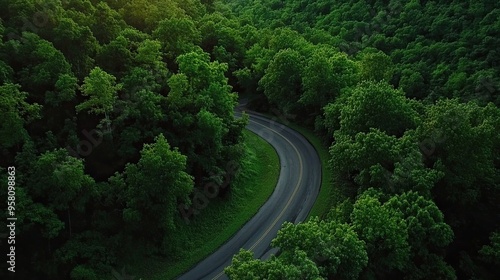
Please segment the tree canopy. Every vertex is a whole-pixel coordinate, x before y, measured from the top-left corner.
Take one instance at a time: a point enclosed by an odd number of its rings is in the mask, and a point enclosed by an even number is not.
[[[266,261],[256,260],[249,251],[240,251],[225,272],[232,279],[495,279],[499,275],[500,123],[500,80],[499,55],[500,5],[498,1],[384,0],[311,1],[103,0],[0,0],[0,154],[0,178],[7,183],[8,167],[16,166],[18,265],[27,269],[17,276],[28,279],[34,275],[49,279],[99,279],[111,277],[110,267],[131,262],[130,255],[176,262],[184,242],[191,244],[188,237],[176,231],[183,221],[179,205],[192,205],[207,182],[222,182],[229,163],[245,163],[248,153],[243,134],[248,119],[233,117],[239,96],[243,96],[247,108],[292,119],[299,125],[314,131],[328,149],[325,170],[332,180],[322,184],[332,197],[323,198],[323,215],[298,224],[285,223],[272,244],[280,253]],[[232,184],[214,196],[218,206],[231,207]]]

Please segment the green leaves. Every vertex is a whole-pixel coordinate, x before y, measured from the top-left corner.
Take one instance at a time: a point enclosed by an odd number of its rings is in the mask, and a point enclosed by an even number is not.
[[[357,199],[351,216],[353,228],[359,235],[360,239],[365,240],[367,253],[370,260],[369,269],[372,273],[389,273],[393,270],[402,270],[408,262],[410,254],[410,247],[408,239],[408,234],[406,230],[406,223],[401,214],[385,205],[382,205],[378,199],[368,194],[363,194]]]
[[[360,63],[361,73],[361,78],[364,80],[380,81],[384,80],[389,82],[392,77],[393,71],[393,64],[391,58],[387,55],[381,51],[374,49],[367,48],[358,54],[358,58]]]
[[[339,133],[335,133],[337,141],[329,148],[332,159],[330,163],[334,181],[348,187],[353,194],[359,193],[371,187],[377,187],[387,193],[398,193],[410,190],[415,190],[425,195],[430,195],[430,191],[438,180],[442,178],[443,173],[426,167],[422,161],[419,146],[411,135],[406,135],[399,139],[388,135],[378,130],[373,129],[367,133],[358,133],[353,140]]]
[[[330,276],[346,279],[356,279],[367,263],[368,259],[365,248],[365,243],[358,238],[358,236],[351,226],[331,221],[321,221],[316,217],[307,222],[295,225],[288,223],[284,223],[282,228],[278,233],[277,237],[273,240],[272,245],[281,249],[284,255],[288,254],[293,255],[299,250],[303,251],[310,260],[314,261],[320,270],[322,277]]]
[[[41,199],[53,209],[60,210],[75,209],[79,211],[84,211],[87,202],[91,196],[95,195],[94,190],[94,180],[84,172],[83,160],[69,156],[67,150],[60,149],[44,153],[39,156],[36,161],[31,167],[33,175],[29,184],[30,193],[34,199]]]
[[[356,279],[367,264],[368,258],[365,248],[365,243],[359,239],[356,233],[351,226],[332,221],[321,221],[316,217],[309,221],[295,225],[288,222],[284,223],[276,238],[272,242],[272,246],[280,248],[281,252],[278,257],[274,256],[268,261],[253,260],[251,252],[243,250],[233,257],[232,265],[224,270],[231,279],[325,279],[333,277],[343,279]]]
[[[170,92],[167,98],[168,117],[171,122],[177,136],[179,136],[173,144],[180,147],[181,151],[190,158],[189,170],[195,172],[198,178],[212,172],[216,172],[229,160],[234,160],[234,158],[228,158],[231,150],[236,145],[243,126],[241,122],[235,120],[233,111],[236,104],[236,95],[232,93],[227,79],[224,74],[227,69],[227,64],[211,62],[207,53],[201,52],[191,52],[177,57],[179,72],[170,77],[168,81]],[[208,141],[206,135],[212,135]]]
[[[87,110],[92,113],[99,114],[106,114],[112,110],[117,97],[116,94],[119,89],[121,89],[121,85],[117,85],[115,77],[107,73],[97,66],[90,72],[89,76],[85,78],[82,87],[81,85],[82,94],[89,97],[89,99],[76,106],[77,112]]]
[[[326,47],[322,48],[318,47],[313,53],[311,57],[307,59],[307,63],[303,71],[302,78],[302,83],[304,92],[299,101],[305,105],[313,105],[319,109],[334,101],[336,97],[340,95],[341,90],[345,88],[353,85],[358,82],[358,67],[355,62],[348,58],[346,54],[338,52]]]
[[[72,101],[76,96],[76,90],[78,89],[77,78],[71,75],[67,74],[61,74],[55,84],[55,92],[46,92],[46,103],[47,103],[53,106],[57,106],[64,102]]]
[[[419,274],[446,273],[449,269],[438,256],[433,254],[436,247],[443,247],[450,243],[453,237],[450,227],[443,222],[443,216],[432,201],[426,199],[414,192],[405,193],[392,197],[384,203],[384,194],[371,188],[358,197],[350,216],[350,225],[333,220],[320,221],[317,217],[300,224],[285,223],[271,244],[281,249],[280,255],[267,261],[254,260],[250,252],[242,251],[233,258],[233,263],[225,271],[231,279],[272,279],[278,275],[287,279],[315,279],[315,277],[349,279],[381,277],[403,273],[417,279]],[[413,260],[426,260],[425,264],[413,268]],[[301,265],[297,265],[299,258]]]
[[[481,255],[486,261],[495,265],[498,265],[500,262],[500,233],[498,232],[492,232],[489,238],[490,240],[490,244],[486,245],[483,246],[479,252]]]
[[[54,45],[67,57],[69,62],[71,62],[73,70],[80,79],[92,69],[94,58],[97,52],[99,45],[90,28],[90,27],[80,25],[70,18],[63,17],[58,21],[58,25],[54,29],[52,33]]]
[[[153,31],[153,37],[161,42],[168,58],[174,59],[180,55],[195,50],[195,47],[201,43],[201,35],[192,20],[186,17],[178,18],[165,19],[159,22],[157,29]]]
[[[444,262],[443,258],[440,256],[441,248],[445,248],[454,240],[454,234],[450,226],[444,222],[444,216],[433,201],[422,196],[416,192],[410,191],[397,196],[391,197],[384,205],[401,212],[406,221],[408,237],[409,242],[411,246],[411,260],[405,269],[405,274],[414,279],[424,279],[432,275],[439,275],[445,279],[455,279],[456,277],[452,268]]]
[[[340,131],[348,135],[352,136],[359,132],[367,132],[371,128],[377,128],[391,135],[401,136],[405,130],[415,127],[417,120],[417,114],[411,106],[410,101],[406,99],[403,92],[395,89],[386,83],[382,82],[375,83],[373,82],[363,82],[348,92],[348,96],[340,111]]]
[[[279,51],[270,62],[269,66],[266,70],[265,74],[260,81],[259,84],[263,89],[265,94],[270,102],[278,105],[278,107],[286,112],[290,112],[297,107],[297,102],[300,98],[302,85],[301,84],[301,76],[303,64],[303,58],[298,51],[290,49],[285,49]]]
[[[315,264],[309,259],[303,251],[297,251],[293,254],[287,255],[283,257],[272,257],[269,261],[261,262],[263,261],[253,259],[252,252],[241,249],[238,254],[233,257],[232,265],[226,268],[225,272],[229,277],[231,279],[246,279],[250,280],[265,279],[290,279],[297,280],[301,279],[310,280],[319,280],[324,278],[319,276],[319,271]]]
[[[141,152],[141,158],[137,164],[128,164],[125,171],[126,176],[127,190],[126,200],[127,206],[124,210],[124,216],[128,222],[132,216],[140,217],[142,226],[138,227],[131,224],[132,228],[139,229],[147,236],[154,237],[157,241],[159,236],[152,233],[156,233],[165,233],[165,231],[174,227],[174,216],[176,212],[178,200],[182,201],[186,200],[193,187],[193,178],[185,172],[187,158],[176,150],[172,150],[169,144],[162,134],[155,139],[155,143],[151,144],[145,144]],[[146,232],[143,228],[147,228],[150,232]]]
[[[139,46],[137,50],[136,61],[141,64],[149,66],[152,69],[156,69],[160,65],[162,60],[161,43],[155,40],[144,40]]]
[[[20,85],[8,83],[0,86],[0,110],[2,113],[2,121],[0,127],[0,135],[1,149],[10,148],[15,145],[24,140],[27,140],[28,136],[24,126],[33,120],[40,117],[41,106],[37,104],[31,104],[26,101],[28,93],[20,91]]]
[[[427,164],[434,164],[435,168],[444,172],[445,176],[436,192],[443,196],[448,201],[462,205],[473,204],[481,199],[482,191],[481,185],[492,184],[491,180],[495,177],[495,168],[492,163],[498,141],[497,133],[493,131],[499,127],[498,115],[500,111],[492,107],[482,108],[472,103],[462,104],[454,100],[444,100],[433,106],[429,106],[422,124],[417,130],[417,136],[421,143],[421,149],[426,158]]]

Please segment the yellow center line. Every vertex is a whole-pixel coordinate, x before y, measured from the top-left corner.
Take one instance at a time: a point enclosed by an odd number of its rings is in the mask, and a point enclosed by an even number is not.
[[[298,190],[303,176],[303,165],[302,158],[298,150],[295,145],[279,132],[255,121],[249,120],[254,123],[264,127],[274,132],[281,137],[291,145],[297,154],[299,158],[299,179],[296,185],[291,197],[288,199],[287,203],[280,213],[278,217],[274,220],[272,224],[264,233],[248,250],[253,250],[262,240],[272,229],[283,215],[290,205]],[[217,279],[225,273],[222,271],[213,278],[211,279],[213,280]]]

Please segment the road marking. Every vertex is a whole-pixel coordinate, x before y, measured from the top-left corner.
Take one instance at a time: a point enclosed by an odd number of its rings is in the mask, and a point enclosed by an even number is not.
[[[266,231],[248,250],[253,250],[262,240],[272,229],[276,224],[280,218],[284,215],[284,213],[288,208],[291,202],[295,196],[299,188],[299,186],[302,180],[303,174],[303,165],[302,158],[298,150],[295,145],[284,136],[280,133],[273,129],[257,122],[251,119],[248,120],[256,124],[264,127],[274,132],[281,137],[291,145],[297,154],[299,158],[299,164],[300,168],[299,175],[299,179],[291,196],[277,218],[273,222],[272,224]],[[212,280],[216,280],[224,274],[224,270],[214,277],[213,276]]]

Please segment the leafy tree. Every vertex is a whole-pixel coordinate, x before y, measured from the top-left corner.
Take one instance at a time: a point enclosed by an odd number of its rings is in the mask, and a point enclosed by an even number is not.
[[[302,75],[303,93],[299,101],[306,105],[312,105],[316,108],[317,112],[329,103],[334,101],[336,97],[340,95],[341,90],[345,88],[353,85],[358,82],[357,75],[358,69],[357,65],[344,54],[336,51],[330,48],[320,48],[308,59]]]
[[[314,261],[320,270],[320,274],[324,277],[332,277],[344,279],[356,279],[367,264],[368,260],[364,242],[359,239],[355,231],[348,225],[335,222],[325,221],[320,221],[317,217],[305,223],[294,225],[290,223],[283,224],[282,228],[278,233],[277,237],[273,240],[272,245],[279,248],[283,251],[283,254],[294,254],[299,250],[305,252],[310,260]]]
[[[92,33],[100,43],[108,43],[112,40],[116,38],[119,33],[125,26],[125,22],[118,12],[110,8],[106,2],[99,2],[95,7],[95,11],[93,15],[94,21],[91,27]]]
[[[445,176],[438,186],[434,190],[435,195],[446,201],[460,205],[469,205],[477,203],[488,188],[481,187],[487,185],[494,186],[493,181],[495,177],[494,154],[498,142],[495,130],[499,125],[498,121],[499,111],[492,106],[483,109],[472,103],[461,104],[456,100],[443,100],[432,106],[427,107],[426,114],[421,125],[417,130],[417,136],[420,141],[421,150],[426,158],[426,164],[444,172]]]
[[[113,250],[113,242],[98,232],[94,231],[87,231],[79,234],[64,244],[55,254],[60,265],[66,266],[70,264],[74,266],[69,273],[71,279],[99,279],[98,275],[107,275],[111,269],[113,264],[117,260]]]
[[[3,84],[8,83],[13,81],[13,69],[6,63],[2,60],[0,60],[0,83]]]
[[[368,191],[360,196],[355,202],[353,211],[351,215],[352,225],[359,237],[366,242],[366,249],[369,261],[367,269],[364,273],[365,277],[371,278],[374,277],[385,277],[397,272],[402,272],[408,263],[410,255],[410,248],[408,232],[406,230],[407,224],[401,212],[394,210],[386,205],[382,205],[378,198]]]
[[[26,125],[32,121],[40,117],[41,106],[35,103],[31,104],[25,101],[29,94],[20,90],[20,85],[8,83],[0,86],[0,107],[2,112],[3,118],[0,128],[0,140],[2,149],[8,149],[19,143],[29,139],[28,133],[26,130]]]
[[[492,263],[493,265],[497,265],[500,261],[500,234],[497,232],[493,232],[490,236],[490,243],[489,245],[485,245],[481,248],[480,253],[484,259],[488,262]]]
[[[388,81],[391,79],[393,72],[393,64],[391,58],[387,55],[380,51],[373,49],[365,49],[357,55],[360,62],[361,75],[362,79],[377,81],[385,80]]]
[[[302,55],[308,55],[312,50],[312,45],[308,42],[305,39],[300,33],[294,30],[284,27],[286,28],[277,28],[273,35],[269,40],[269,47],[276,52],[282,50],[289,49],[298,51]]]
[[[133,56],[131,44],[132,44],[129,39],[122,35],[120,35],[113,39],[110,43],[105,45],[101,47],[97,55],[97,61],[100,66],[107,72],[119,77],[132,63]]]
[[[238,80],[239,85],[243,87],[248,93],[260,92],[264,91],[259,87],[259,80],[264,76],[265,72],[274,56],[274,52],[271,50],[262,46],[259,44],[255,44],[249,48],[246,52],[245,59],[245,68],[237,70],[234,73]]]
[[[399,82],[399,87],[402,88],[408,97],[415,97],[422,98],[423,96],[421,95],[422,91],[421,89],[425,87],[424,83],[424,79],[421,73],[418,72],[411,69],[404,69],[401,74],[401,78]]]
[[[7,56],[6,61],[11,65],[16,74],[16,78],[23,87],[33,95],[31,97],[41,103],[43,102],[43,96],[46,90],[53,90],[54,86],[60,75],[71,74],[71,67],[62,53],[54,47],[52,43],[41,38],[37,35],[29,32],[23,32],[22,37],[17,40],[9,40],[5,46],[5,51]]]
[[[163,61],[164,54],[161,50],[161,44],[159,41],[147,39],[140,43],[137,49],[137,54],[135,57],[134,61],[137,67],[148,70],[154,78],[153,85],[157,85],[157,91],[165,90],[167,80],[169,76],[169,72],[166,65]],[[133,85],[130,89],[137,89]]]
[[[83,160],[69,156],[67,150],[60,149],[44,153],[39,156],[32,168],[33,172],[30,178],[29,187],[30,193],[34,199],[41,199],[54,210],[65,210],[74,209],[80,212],[85,211],[85,204],[93,194],[94,180],[84,172]]]
[[[17,228],[18,237],[22,239],[24,234],[32,232],[36,232],[40,238],[45,243],[47,239],[52,239],[58,236],[65,227],[65,223],[61,221],[59,216],[49,206],[42,204],[44,203],[34,201],[29,192],[29,188],[25,185],[18,184],[15,186],[16,196],[15,206],[16,212],[16,217],[19,224]],[[3,174],[6,175],[1,177],[7,181],[8,174],[5,169],[0,167]],[[7,196],[7,188],[2,189],[2,195]],[[26,180],[24,178],[17,176],[17,179]],[[7,212],[1,215],[6,218]],[[45,248],[36,248],[39,250]]]
[[[178,202],[186,200],[193,187],[193,178],[185,171],[187,158],[174,148],[173,151],[164,136],[161,133],[155,140],[154,144],[145,144],[141,152],[141,158],[137,164],[128,164],[125,171],[125,181],[127,185],[126,200],[126,207],[123,211],[123,218],[134,231],[140,232],[143,237],[152,238],[155,240],[161,239],[167,231],[174,228],[174,219],[176,213]],[[140,226],[137,224],[140,220]]]
[[[137,50],[137,54],[135,60],[141,65],[149,67],[147,68],[155,69],[162,65],[162,59],[161,44],[159,41],[147,39],[141,42]]]
[[[251,251],[241,250],[238,254],[233,257],[232,265],[226,268],[225,272],[229,277],[231,279],[296,279],[319,280],[324,278],[320,277],[318,268],[315,265],[306,255],[303,251],[298,251],[293,254],[287,254],[286,256],[278,258],[273,256],[270,260],[263,262],[262,261],[253,259]]]
[[[216,13],[206,14],[200,21],[200,25],[199,29],[202,37],[201,46],[207,52],[211,53],[216,45],[223,47],[236,56],[242,55],[244,51],[244,41],[239,28],[241,28],[240,24],[237,20],[229,19],[219,12],[214,12]]]
[[[169,120],[177,135],[181,136],[174,145],[179,147],[189,158],[189,166],[198,180],[207,172],[219,173],[221,166],[226,164],[227,160],[234,160],[242,156],[238,152],[238,142],[241,136],[241,131],[245,124],[245,120],[235,120],[233,112],[236,102],[236,96],[231,92],[231,88],[227,83],[227,79],[224,75],[228,65],[215,62],[210,62],[208,54],[201,52],[193,52],[180,56],[177,60],[179,67],[179,72],[168,79],[170,90],[167,100],[167,104]],[[208,141],[202,131],[209,133],[214,133],[214,137]],[[200,129],[200,134],[192,132]]]
[[[82,78],[91,70],[94,62],[94,58],[98,50],[98,43],[89,26],[80,26],[73,20],[69,18],[63,18],[58,22],[58,26],[54,28],[53,33],[54,38],[53,40],[54,46],[62,52],[72,65],[73,70],[78,78]]]
[[[454,235],[450,226],[444,222],[444,216],[432,200],[424,198],[416,192],[410,191],[397,196],[392,197],[384,204],[393,209],[401,211],[406,222],[408,235],[408,240],[411,246],[411,260],[408,264],[405,274],[407,279],[425,279],[438,276],[443,279],[457,279],[454,270],[445,262],[441,256],[441,248],[445,248],[452,242]]]
[[[434,105],[427,108],[425,117],[422,124],[417,130],[417,134],[426,164],[444,173],[444,177],[435,186],[432,193],[437,204],[444,212],[447,223],[451,225],[456,235],[455,241],[449,246],[463,252],[458,258],[461,265],[459,273],[470,276],[481,275],[479,268],[475,265],[482,263],[477,257],[477,251],[491,232],[498,228],[498,224],[492,214],[498,212],[498,204],[495,200],[499,193],[497,160],[498,146],[499,110],[492,104],[485,107],[480,107],[473,103],[460,103],[456,100],[443,100]],[[474,228],[473,232],[468,233],[469,228]]]
[[[303,58],[298,51],[290,49],[285,49],[279,51],[274,57],[266,70],[265,74],[260,81],[259,84],[263,89],[265,94],[270,102],[277,105],[278,107],[286,112],[291,112],[297,108],[297,104],[302,92],[301,76],[303,64]]]
[[[145,122],[150,121],[154,124],[163,119],[165,112],[162,111],[161,106],[162,103],[165,98],[161,95],[159,93],[162,87],[160,77],[155,77],[154,74],[159,75],[163,75],[160,73],[155,73],[139,67],[134,67],[121,81],[125,93],[123,99],[118,101],[115,110],[118,115],[117,117],[117,121],[124,122],[126,117],[135,120],[140,120]],[[163,69],[165,74],[167,70]]]
[[[231,92],[231,88],[227,83],[227,79],[224,75],[228,65],[216,62],[211,62],[207,53],[201,52],[192,52],[181,56],[177,60],[179,69],[179,73],[171,77],[172,82],[171,91],[168,97],[174,107],[185,106],[186,102],[193,102],[197,106],[189,110],[192,112],[198,112],[197,108],[202,107],[212,112],[215,112],[217,116],[222,118],[227,121],[231,121],[233,114],[232,110],[236,104],[236,95]],[[183,94],[187,97],[183,100],[179,99],[179,94]]]
[[[102,70],[101,68],[97,67],[90,72],[89,76],[85,78],[81,90],[84,95],[89,97],[89,99],[81,103],[75,107],[77,112],[84,111],[89,111],[90,113],[101,114],[105,114],[105,121],[109,132],[110,122],[108,114],[112,110],[117,98],[116,94],[119,89],[121,89],[121,85],[115,82],[116,78]]]
[[[67,74],[62,74],[59,78],[55,84],[55,92],[50,91],[46,92],[46,103],[53,106],[57,106],[64,102],[72,101],[76,96],[76,90],[78,89],[77,78],[71,75]]]
[[[47,246],[35,247],[33,259],[36,270],[47,275],[57,274],[57,269],[54,265],[54,258],[41,257],[54,254],[51,250],[56,249],[80,229],[86,226],[86,218],[84,214],[87,209],[89,201],[96,195],[95,182],[89,175],[85,174],[82,160],[69,156],[67,150],[62,149],[45,152],[35,158],[29,165],[30,175],[22,177],[25,187],[16,187],[16,195],[20,202],[16,206],[17,213],[27,213],[20,216],[23,225],[19,237],[22,241],[27,237],[36,244],[42,242]]]
[[[200,11],[203,12],[203,7],[196,1],[189,0],[187,1],[164,1],[154,0],[152,1],[136,0],[124,2],[120,11],[126,22],[139,30],[149,33],[157,28],[159,24],[159,22],[165,19],[169,19],[185,17],[190,17],[196,19],[200,17]]]
[[[184,17],[180,18],[165,19],[159,22],[158,27],[153,32],[153,37],[163,43],[163,48],[166,54],[167,58],[173,60],[180,55],[187,53],[196,49],[195,47],[201,43],[201,36],[200,32],[196,27],[193,21],[188,18]]]
[[[430,192],[436,182],[442,178],[443,173],[426,167],[422,161],[419,146],[410,133],[399,139],[377,130],[372,130],[368,133],[358,133],[354,139],[337,134],[336,141],[330,148],[331,159],[330,164],[334,180],[346,189],[347,193],[353,195],[361,192],[371,187],[377,187],[388,193],[399,193],[410,190],[415,190],[426,196],[430,196]]]
[[[373,83],[375,82],[363,82],[347,92],[348,96],[343,103],[340,108],[340,132],[353,136],[359,132],[367,132],[371,128],[376,128],[390,135],[401,136],[405,130],[415,127],[418,121],[418,116],[412,105],[411,101],[405,98],[404,93],[383,82]]]

